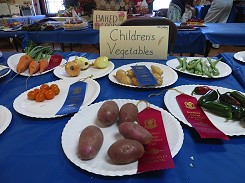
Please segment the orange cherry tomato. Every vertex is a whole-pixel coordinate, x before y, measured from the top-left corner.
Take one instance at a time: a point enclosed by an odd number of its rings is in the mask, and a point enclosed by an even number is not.
[[[49,89],[49,85],[47,84],[42,84],[40,87],[41,91],[42,89],[47,90]]]
[[[50,90],[46,90],[45,94],[45,98],[48,100],[50,100],[54,98],[55,96],[55,95],[54,91]]]
[[[53,88],[58,88],[58,85],[56,84],[51,84],[50,86],[51,90]]]
[[[41,92],[37,94],[36,97],[36,102],[43,102],[45,100],[45,96],[43,92],[42,94]]]
[[[58,95],[60,92],[60,91],[59,87],[52,87],[51,90],[56,94],[54,95]]]
[[[29,91],[27,94],[27,98],[30,100],[35,100],[36,99],[36,95],[34,91],[32,90],[33,91]]]
[[[39,94],[40,93],[46,94],[45,93],[47,90],[43,88],[39,90]]]
[[[40,89],[36,88],[33,90],[35,94],[36,96],[40,91]]]

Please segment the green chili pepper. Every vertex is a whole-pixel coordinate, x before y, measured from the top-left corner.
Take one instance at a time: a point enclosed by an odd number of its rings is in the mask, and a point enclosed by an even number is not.
[[[198,103],[200,106],[204,106],[202,105],[208,101],[214,101],[218,99],[218,94],[215,90],[211,89],[212,90],[207,91],[206,94],[205,94],[198,99]]]
[[[245,107],[245,97],[241,92],[237,91],[232,91],[234,92],[229,92],[230,96],[234,98],[239,101],[242,107]]]
[[[240,106],[240,102],[233,97],[227,92],[223,94],[221,94],[217,89],[217,91],[219,95],[219,101],[224,104],[229,106],[234,105],[239,107]]]
[[[230,106],[227,106],[215,101],[208,101],[204,103],[203,102],[202,107],[203,107],[209,111],[220,116],[224,117],[228,119],[232,119],[232,110]]]
[[[245,109],[241,107],[233,105],[231,105],[232,113],[232,117],[233,119],[238,120],[243,119],[241,118],[245,117]]]

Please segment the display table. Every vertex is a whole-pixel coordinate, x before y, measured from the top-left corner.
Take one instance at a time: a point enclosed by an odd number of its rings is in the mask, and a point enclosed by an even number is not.
[[[207,25],[204,27],[200,27],[201,32],[205,35],[205,38],[207,41],[205,54],[203,55],[207,56],[212,44],[230,45],[234,45],[238,46],[238,45],[242,46],[245,45],[245,24],[243,23],[208,23],[204,24]]]
[[[61,137],[63,129],[73,114],[58,118],[44,119],[27,117],[16,112],[13,108],[13,101],[23,92],[27,90],[25,86],[27,77],[17,76],[6,84],[5,83],[16,75],[13,71],[10,74],[0,79],[0,104],[8,108],[12,113],[13,117],[10,126],[0,136],[0,182],[17,183],[15,182],[34,183],[54,182],[61,183],[79,183],[84,182],[105,183],[112,182],[123,183],[127,182],[134,183],[158,183],[162,182],[171,183],[224,183],[229,182],[244,183],[245,153],[245,143],[244,136],[232,136],[229,141],[225,141],[213,139],[201,139],[194,129],[187,126],[181,123],[184,133],[184,141],[182,147],[178,153],[174,158],[175,168],[170,169],[120,177],[100,176],[86,171],[79,168],[68,159],[63,151],[61,144]],[[95,102],[112,99],[130,99],[145,100],[166,110],[163,100],[164,93],[161,95],[148,98],[148,94],[157,93],[163,90],[163,89],[143,89],[126,87],[112,83],[107,76],[97,79],[101,87],[101,91]],[[214,85],[244,91],[242,87],[232,74],[226,77],[217,79],[211,79],[196,77],[178,73],[178,79],[175,84],[164,89],[170,88],[181,85],[195,84]],[[59,79],[51,72],[42,75],[29,78],[28,83],[28,88]],[[117,68],[125,64],[142,61],[150,62],[147,60],[111,60]],[[3,58],[0,58],[0,64],[6,64],[8,57],[15,53],[11,53],[3,52]],[[91,59],[95,58],[99,55],[88,53],[76,53],[77,56],[81,55]],[[165,64],[167,60],[151,60],[154,62]],[[68,53],[62,53],[65,59]],[[175,57],[167,57],[170,59]]]

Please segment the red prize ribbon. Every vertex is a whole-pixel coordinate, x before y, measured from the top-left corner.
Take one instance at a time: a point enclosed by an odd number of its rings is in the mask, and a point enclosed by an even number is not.
[[[62,56],[60,55],[52,55],[50,58],[49,64],[47,68],[44,70],[46,71],[54,68],[60,65],[60,64],[62,60]]]
[[[181,94],[175,97],[179,106],[183,114],[186,119],[199,134],[201,137],[202,138],[216,138],[220,139],[229,140],[229,139],[224,133],[214,126],[210,120],[208,118],[200,106],[199,106],[196,98],[185,94]]]
[[[158,170],[162,169],[175,168],[174,164],[169,147],[167,137],[165,131],[164,124],[162,118],[161,112],[155,109],[148,107],[142,111],[138,114],[138,123],[146,129],[152,134],[153,138],[151,142],[145,146],[145,152],[143,156],[139,161],[138,159],[138,168],[137,173],[140,173],[148,171]]]

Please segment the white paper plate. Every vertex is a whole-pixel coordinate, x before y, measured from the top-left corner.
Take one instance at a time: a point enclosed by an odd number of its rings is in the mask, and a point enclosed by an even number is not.
[[[231,70],[230,66],[225,63],[221,61],[216,65],[216,67],[219,71],[221,73],[217,76],[213,76],[213,78],[220,78],[225,77],[231,74],[232,70]],[[201,77],[207,78],[209,77],[205,75],[201,76],[203,75],[198,75],[193,73],[189,73],[187,70],[183,71],[179,70],[181,69],[176,69],[176,68],[179,64],[179,62],[177,58],[176,59],[172,59],[167,61],[166,64],[167,65],[177,71],[191,75]],[[202,57],[186,57],[187,59],[187,63],[192,60],[195,59],[197,59],[202,58],[204,62],[206,60],[207,60],[206,58]]]
[[[1,78],[9,74],[11,70],[9,67],[2,65],[0,65],[0,71],[4,69],[8,69],[9,70],[5,73],[1,75],[0,73],[0,78]]]
[[[241,125],[239,121],[229,120],[226,119],[222,117],[220,117],[205,110],[204,111],[205,113],[213,124],[220,130],[227,135],[232,136],[237,135],[245,135],[245,130]],[[185,118],[178,105],[176,100],[176,96],[181,94],[173,90],[168,90],[165,95],[164,97],[164,101],[167,108],[173,115],[185,124],[191,127],[193,126],[185,119]],[[191,93],[194,89],[197,86],[201,86],[203,85],[182,85],[174,88],[176,89],[186,94],[187,94],[191,95]],[[208,86],[211,88],[215,90],[217,90],[218,89],[220,93],[226,93],[224,92],[235,91],[233,90],[221,87],[213,86]],[[198,99],[200,98],[200,95],[192,95],[195,97]]]
[[[15,54],[9,57],[7,61],[8,66],[16,73],[17,73],[16,68],[19,60],[21,56],[25,54],[26,53],[19,53]],[[53,70],[54,69],[56,68],[52,68],[52,69],[46,71],[40,74],[41,73],[36,73],[32,75],[34,76],[38,76],[44,74]],[[20,75],[25,76],[30,76],[30,75],[28,70],[24,71],[26,72],[20,73]],[[60,64],[61,65],[65,63],[67,61],[63,59],[62,60]]]
[[[160,88],[168,86],[173,84],[177,81],[178,77],[177,73],[171,68],[165,65],[153,62],[138,62],[136,63],[135,63],[124,65],[116,69],[109,74],[109,79],[113,82],[120,85],[137,88],[141,88],[138,86],[130,85],[123,84],[117,81],[115,77],[117,71],[120,69],[127,71],[127,70],[131,69],[131,66],[140,65],[145,65],[149,70],[152,64],[153,65],[157,66],[163,70],[163,76],[162,74],[163,81],[162,85],[158,86],[151,86],[146,88]],[[142,88],[144,87],[140,87]]]
[[[42,102],[39,102],[31,101],[27,99],[27,92],[35,88],[39,88],[40,86],[35,87],[29,90],[28,90],[17,97],[14,101],[13,106],[15,110],[19,113],[30,117],[41,118],[53,118],[62,116],[60,115],[55,115],[59,110],[62,106],[66,98],[67,94],[69,90],[69,86],[79,80],[76,79],[72,80],[60,80],[48,83],[49,85],[53,83],[57,84],[59,86],[60,90],[60,91],[59,95],[55,96],[55,98],[51,100],[46,100]],[[82,106],[91,104],[98,96],[100,91],[100,86],[97,81],[88,78],[83,82],[87,82],[87,87],[84,99]]]
[[[110,62],[108,67],[104,69],[96,69],[95,67],[91,66],[87,69],[85,70],[81,70],[79,76],[75,77],[71,77],[66,73],[65,68],[64,66],[60,66],[58,67],[53,71],[55,75],[59,78],[63,79],[78,78],[76,79],[86,78],[90,76],[93,76],[90,78],[95,79],[105,76],[111,72],[114,68],[114,64],[111,62]],[[68,61],[71,61],[75,59],[75,56],[71,56]],[[90,64],[93,63],[94,59],[92,60],[88,60],[88,61]]]
[[[110,163],[109,158],[107,151],[110,145],[118,139],[123,138],[120,134],[118,130],[118,125],[115,123],[108,127],[101,127],[104,137],[104,141],[102,146],[99,152],[95,158],[87,161],[83,161],[78,158],[76,153],[79,137],[82,130],[89,125],[95,125],[100,127],[100,125],[97,121],[97,112],[101,106],[105,102],[103,101],[83,108],[70,119],[66,125],[62,133],[61,141],[64,152],[69,160],[82,169],[86,170],[93,173],[108,176],[119,176],[137,174],[137,162],[132,163],[124,165],[117,165]],[[151,105],[151,107],[161,111],[164,123],[166,133],[171,153],[173,157],[178,153],[183,143],[184,136],[182,128],[180,124],[171,114],[164,110],[156,106]],[[139,102],[137,100],[119,99],[113,100],[118,104],[119,108],[124,104],[130,102],[136,104]],[[146,107],[145,103],[139,103],[138,108],[140,112],[142,110]]]
[[[0,105],[0,134],[4,132],[9,125],[12,119],[12,114],[9,110],[9,109],[4,106]]]
[[[234,58],[238,60],[238,61],[245,62],[245,51],[242,51],[238,52],[234,54]]]

